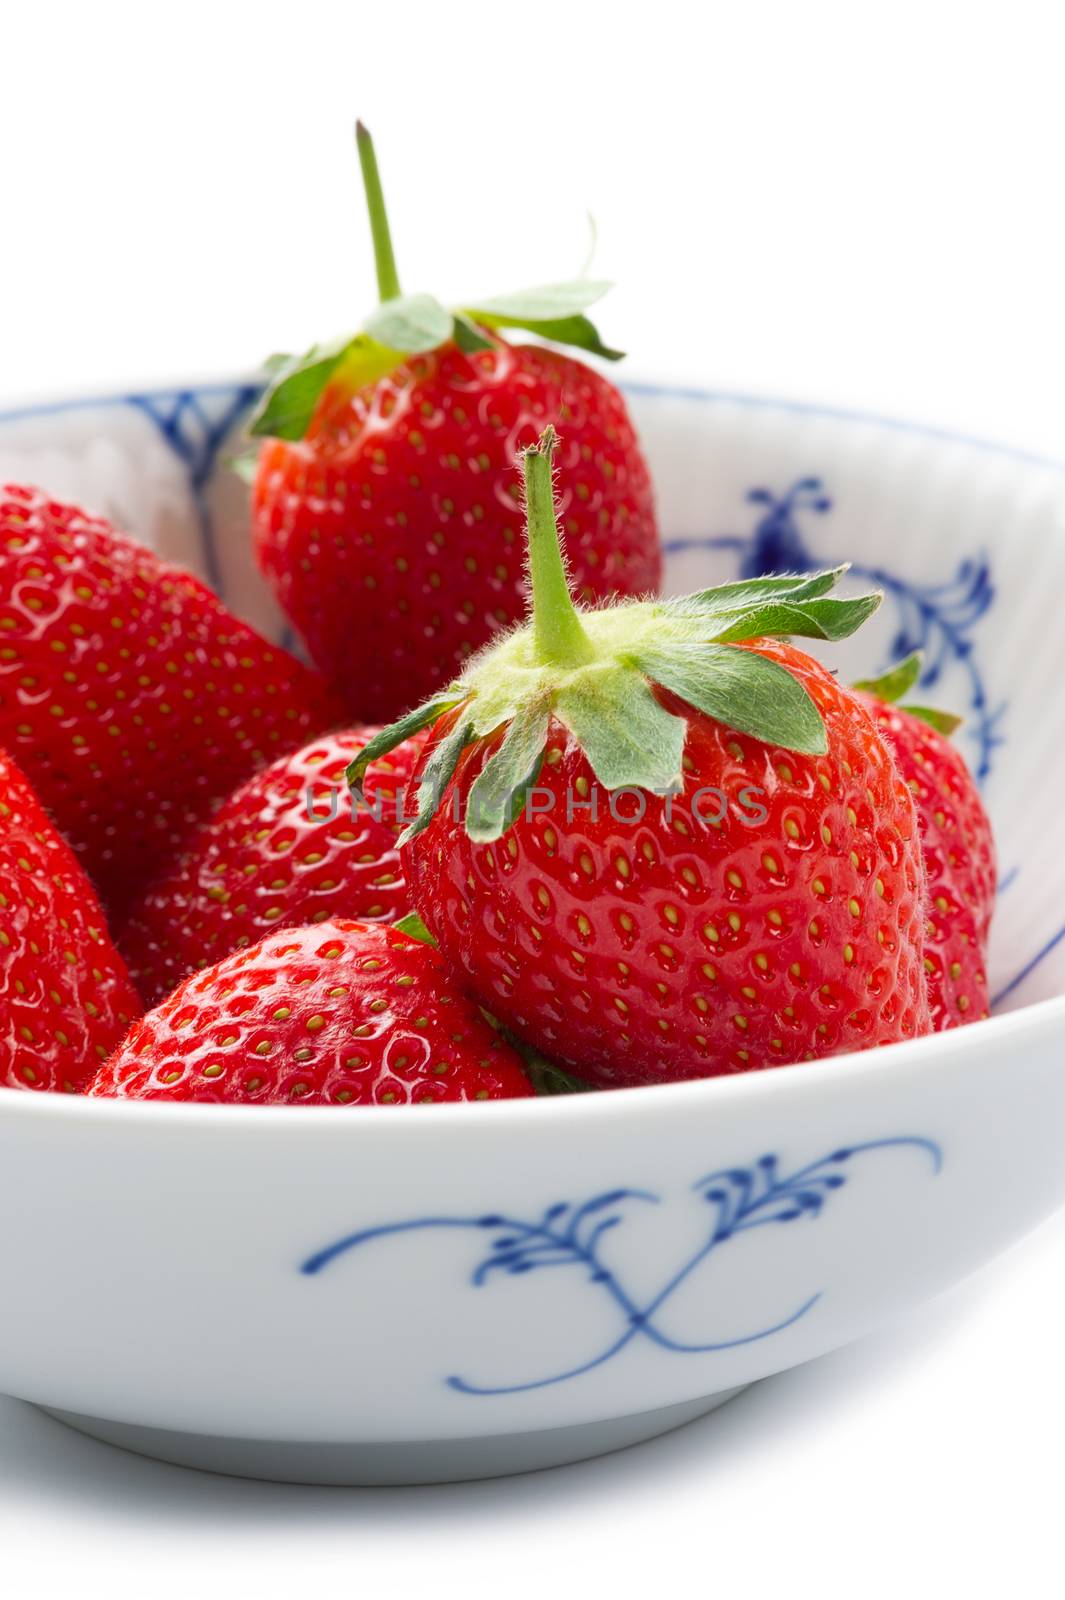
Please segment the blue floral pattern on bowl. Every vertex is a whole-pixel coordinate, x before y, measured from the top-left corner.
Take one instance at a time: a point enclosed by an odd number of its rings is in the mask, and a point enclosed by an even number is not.
[[[473,1269],[470,1285],[480,1289],[497,1274],[525,1275],[548,1268],[576,1266],[612,1301],[619,1319],[619,1333],[603,1351],[564,1370],[504,1385],[485,1385],[454,1374],[445,1380],[450,1389],[469,1395],[511,1394],[550,1386],[579,1377],[612,1359],[637,1338],[643,1338],[674,1354],[707,1354],[761,1341],[797,1323],[817,1304],[825,1291],[817,1289],[777,1322],[740,1336],[726,1339],[681,1341],[664,1331],[657,1318],[669,1299],[721,1246],[756,1228],[819,1218],[830,1196],[846,1185],[845,1166],[871,1151],[909,1147],[927,1157],[934,1176],[942,1169],[942,1151],[934,1140],[916,1136],[896,1136],[843,1147],[787,1174],[782,1173],[777,1155],[767,1154],[745,1167],[718,1169],[697,1180],[690,1188],[711,1210],[711,1223],[704,1241],[648,1302],[629,1294],[617,1270],[607,1265],[601,1252],[605,1239],[624,1224],[629,1207],[660,1204],[662,1196],[643,1189],[619,1188],[594,1195],[579,1205],[565,1201],[548,1206],[540,1217],[528,1221],[496,1212],[474,1217],[448,1216],[416,1218],[360,1230],[324,1247],[301,1265],[306,1276],[317,1276],[341,1257],[373,1242],[424,1230],[468,1230],[492,1237],[487,1253]]]

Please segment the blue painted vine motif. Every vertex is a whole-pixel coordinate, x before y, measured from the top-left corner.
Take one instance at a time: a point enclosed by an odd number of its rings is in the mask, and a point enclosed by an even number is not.
[[[884,667],[918,649],[925,655],[920,685],[933,689],[950,666],[962,671],[968,683],[970,707],[965,732],[976,744],[976,774],[982,780],[991,772],[994,750],[1004,742],[999,728],[1006,706],[992,706],[970,633],[991,606],[994,595],[989,560],[982,554],[962,561],[953,576],[939,583],[915,584],[879,566],[853,565],[852,572],[883,590],[894,610],[896,631]],[[752,488],[745,498],[762,510],[750,534],[701,537],[666,542],[667,555],[695,549],[733,550],[738,556],[740,577],[752,577],[766,573],[803,571],[836,564],[835,559],[810,551],[800,520],[802,514],[824,515],[832,509],[832,501],[819,477],[798,479],[783,495],[764,487]]]
[[[187,389],[130,395],[125,403],[149,418],[173,452],[186,466],[194,494],[202,490],[214,472],[222,448],[259,393],[261,386],[255,382],[206,389]]]
[[[158,430],[163,440],[185,466],[200,525],[206,577],[216,593],[222,594],[221,574],[216,550],[214,530],[206,505],[206,492],[222,451],[240,421],[260,393],[261,385],[255,381],[228,387],[130,395],[127,404],[147,417]]]
[[[913,1135],[869,1141],[840,1149],[785,1175],[776,1156],[768,1153],[750,1165],[711,1172],[692,1185],[692,1192],[711,1210],[710,1225],[703,1243],[650,1300],[642,1303],[628,1293],[616,1270],[605,1264],[602,1242],[625,1222],[629,1207],[659,1204],[662,1197],[646,1190],[621,1188],[598,1194],[579,1205],[564,1201],[548,1207],[538,1219],[529,1221],[494,1213],[476,1217],[440,1216],[417,1218],[358,1231],[317,1252],[301,1265],[304,1275],[317,1276],[343,1256],[372,1243],[423,1230],[468,1230],[491,1237],[487,1252],[472,1271],[471,1285],[478,1289],[500,1274],[518,1276],[553,1267],[577,1267],[613,1303],[619,1318],[619,1333],[604,1350],[564,1370],[503,1385],[484,1385],[456,1375],[445,1379],[449,1387],[466,1395],[517,1394],[571,1380],[609,1361],[636,1339],[646,1339],[663,1350],[681,1355],[727,1350],[765,1339],[799,1322],[823,1296],[820,1289],[769,1326],[730,1339],[682,1341],[665,1332],[657,1318],[669,1299],[720,1247],[755,1228],[818,1218],[830,1196],[846,1184],[845,1168],[858,1157],[879,1150],[910,1148],[928,1157],[933,1175],[942,1169],[942,1152],[933,1140]]]

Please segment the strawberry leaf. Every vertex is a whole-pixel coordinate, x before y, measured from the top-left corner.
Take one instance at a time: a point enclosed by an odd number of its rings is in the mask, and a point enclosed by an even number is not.
[[[435,744],[421,771],[416,797],[417,811],[415,819],[405,828],[398,841],[401,846],[409,842],[430,824],[462,753],[473,737],[471,725],[465,717],[460,717],[449,732]]]
[[[491,327],[508,328],[520,328],[531,332],[548,341],[580,349],[610,361],[622,360],[625,354],[604,344],[596,328],[588,318],[580,314],[558,319],[529,319],[505,318],[477,312],[478,320]]]
[[[761,637],[806,637],[835,641],[850,637],[878,608],[883,596],[873,594],[850,599],[821,597],[784,604],[767,604],[734,614],[725,613],[713,618],[710,637],[719,642],[735,642]]]
[[[915,651],[894,665],[878,678],[855,681],[853,687],[857,690],[871,695],[888,704],[897,704],[918,682],[922,667],[922,653]],[[900,704],[899,709],[917,718],[948,738],[961,724],[963,719],[958,715],[935,708],[912,704]]]
[[[582,313],[610,290],[610,282],[581,278],[569,282],[547,285],[483,301],[477,308],[466,308],[467,315],[482,325],[494,328],[520,328],[534,333],[546,340],[584,350],[608,360],[621,360],[623,353],[604,345],[594,324]]]
[[[872,695],[884,702],[891,704],[897,703],[917,682],[920,676],[922,664],[921,651],[915,651],[895,664],[885,673],[877,678],[856,681],[853,685],[855,689]]]
[[[761,604],[775,602],[791,603],[828,594],[848,569],[848,564],[813,574],[771,575],[723,584],[666,602],[669,608],[685,615],[694,612],[715,613],[748,609]]]
[[[318,347],[313,347],[306,356],[294,359],[279,370],[253,412],[247,430],[253,437],[268,436],[291,440],[303,438],[320,396],[339,364],[344,351],[340,349],[322,355]]]
[[[599,782],[607,789],[642,788],[659,795],[679,791],[683,782],[682,761],[687,721],[668,712],[655,697],[644,677],[629,666],[616,666],[582,676],[572,683],[564,683],[557,692],[555,714],[578,740]]]
[[[527,1074],[537,1096],[554,1096],[589,1092],[590,1086],[564,1071],[548,1059],[505,1030],[506,1037],[522,1056]]]
[[[934,708],[910,704],[903,704],[898,709],[922,721],[946,737],[950,737],[962,723],[964,719],[959,715]]]
[[[426,702],[374,736],[349,765],[346,771],[346,780],[349,787],[358,794],[362,793],[364,775],[372,763],[439,719],[444,713],[460,702],[460,695],[438,697]]]
[[[613,287],[609,281],[580,278],[570,281],[540,286],[480,301],[475,308],[469,308],[469,314],[478,320],[501,319],[506,325],[527,326],[530,321],[555,321],[582,312],[602,298]]]
[[[415,911],[400,919],[393,925],[395,929],[420,942],[437,948],[437,941],[428,929],[421,918]]]
[[[467,802],[466,830],[471,839],[481,842],[491,842],[501,837],[523,808],[528,793],[539,775],[547,738],[549,715],[546,703],[539,702],[522,709],[510,723],[502,742],[486,763],[471,787]]]
[[[454,315],[454,338],[457,345],[463,352],[470,354],[480,350],[493,348],[492,342],[467,316],[457,311]]]
[[[753,651],[742,650],[718,643],[698,646],[673,645],[672,649],[641,654],[639,665],[651,679],[680,696],[698,710],[733,729],[787,749],[810,754],[824,754],[827,749],[827,738],[821,714],[803,685],[785,668]]]
[[[323,392],[334,376],[340,378],[354,391],[376,380],[394,368],[402,359],[402,354],[362,335],[335,342],[329,346],[315,346],[303,357],[295,358],[277,373],[253,412],[247,429],[253,437],[273,437],[288,440],[298,440],[303,438]]]
[[[846,599],[829,594],[848,567],[842,566],[819,573],[763,577],[726,584],[665,602],[664,608],[670,619],[683,619],[690,637],[710,638],[722,642],[736,642],[761,636],[803,636],[835,641],[849,636],[878,608],[882,597],[877,593]]]
[[[382,346],[408,354],[418,353],[434,349],[452,338],[453,317],[433,296],[426,294],[413,294],[386,300],[370,315],[365,324],[365,333]]]

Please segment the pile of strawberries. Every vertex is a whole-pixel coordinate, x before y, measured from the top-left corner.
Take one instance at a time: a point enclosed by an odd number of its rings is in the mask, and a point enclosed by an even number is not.
[[[847,688],[791,640],[840,640],[868,619],[878,596],[838,597],[839,573],[774,575],[660,601],[661,558],[650,477],[621,394],[598,371],[555,349],[506,339],[512,328],[611,358],[585,312],[605,286],[584,279],[448,311],[430,296],[400,293],[372,146],[359,129],[382,303],[359,334],[282,365],[258,410],[252,529],[260,563],[304,644],[310,667],[263,640],[200,582],[94,516],[24,486],[0,487],[0,1084],[12,1088],[172,1100],[356,1104],[518,1097],[551,1089],[657,1083],[815,1060],[986,1017],[985,955],[996,877],[990,826],[944,715],[904,704],[921,670],[915,657],[877,681]]]

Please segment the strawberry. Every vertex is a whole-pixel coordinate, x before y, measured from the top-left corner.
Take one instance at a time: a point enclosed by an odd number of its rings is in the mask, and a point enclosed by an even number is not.
[[[55,830],[25,777],[5,753],[0,752],[0,1085],[19,1089],[76,1091],[84,1087],[143,1008],[107,932],[103,914],[90,883],[67,844]]]
[[[261,448],[252,498],[258,562],[314,660],[344,696],[351,716],[371,722],[387,721],[451,679],[475,650],[522,616],[526,600],[517,454],[551,419],[565,425],[567,493],[563,510],[574,585],[582,598],[643,594],[658,588],[661,560],[650,477],[623,399],[612,383],[580,361],[543,347],[508,343],[497,330],[517,327],[612,358],[583,312],[609,285],[583,280],[480,303],[480,308],[451,314],[428,295],[401,296],[372,146],[361,126],[359,142],[377,258],[381,305],[362,334],[288,363],[277,376],[251,425],[252,434],[270,438]]]
[[[997,879],[996,857],[991,825],[971,773],[949,737],[961,719],[926,707],[896,704],[917,682],[921,669],[921,655],[914,654],[880,678],[856,684],[894,754],[901,773],[915,797],[921,830],[922,851],[928,883],[928,925],[926,931],[925,960],[931,1015],[937,1031],[989,1016],[986,954]]]
[[[0,487],[0,741],[19,759],[38,794],[74,848],[116,922],[135,887],[157,871],[214,803],[259,766],[333,720],[334,712],[320,678],[233,617],[200,582],[116,531],[108,523],[29,488]]]
[[[512,1031],[580,1078],[600,1085],[663,1082],[812,1059],[911,1037],[930,1028],[923,959],[923,878],[914,801],[866,707],[821,666],[776,635],[844,638],[877,607],[879,595],[843,600],[829,594],[840,573],[755,579],[679,599],[577,612],[568,591],[553,511],[550,430],[525,456],[533,604],[530,624],[478,659],[446,692],[370,743],[349,774],[355,784],[371,760],[424,725],[434,729],[411,790],[418,814],[404,834],[404,860],[417,907],[470,992]]]
[[[277,933],[197,974],[139,1022],[92,1083],[89,1095],[145,1099],[280,1104],[360,1105],[512,1098],[533,1093],[517,1054],[454,985],[438,952],[399,931],[344,920]]]
[[[181,859],[158,879],[131,913],[121,940],[137,985],[149,1005],[155,1005],[189,973],[282,928],[318,923],[335,916],[366,922],[393,922],[412,910],[396,843],[402,824],[403,795],[422,741],[414,739],[374,765],[368,776],[366,805],[354,806],[343,782],[345,769],[377,730],[364,729],[323,736],[249,779],[191,839]]]

